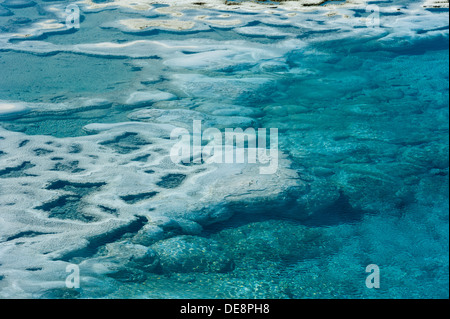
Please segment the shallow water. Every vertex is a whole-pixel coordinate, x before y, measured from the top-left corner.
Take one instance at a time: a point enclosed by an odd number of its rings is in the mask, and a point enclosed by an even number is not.
[[[448,10],[426,10],[417,2],[379,3],[380,25],[366,25],[366,5],[345,6],[342,2],[296,11],[290,6],[223,7],[150,5],[147,11],[127,6],[128,1],[80,3],[80,28],[67,30],[65,10],[69,2],[7,0],[0,5],[0,298],[408,298],[449,298],[448,169]],[[174,162],[169,155],[175,142],[170,136],[174,129],[194,130],[193,121],[202,121],[203,128],[278,128],[279,159],[276,174],[260,174],[261,163]],[[76,265],[80,271],[80,289],[66,288],[67,265]],[[367,265],[376,264],[380,270],[380,288],[366,287]],[[126,19],[147,19],[130,28],[119,21]],[[182,24],[153,24],[160,20],[183,20]]]

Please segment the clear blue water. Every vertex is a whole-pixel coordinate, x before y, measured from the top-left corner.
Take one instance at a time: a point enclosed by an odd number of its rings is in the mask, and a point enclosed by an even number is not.
[[[174,8],[184,16],[179,17],[153,7],[145,12],[122,7],[92,10],[80,4],[81,18],[80,28],[69,32],[63,27],[65,2],[39,1],[21,5],[7,0],[0,4],[0,298],[66,298],[449,298],[448,100],[449,94],[448,10],[425,10],[417,3],[381,4],[381,27],[370,29],[359,19],[368,15],[363,8],[349,8],[350,19],[321,10],[290,14],[290,9],[272,9],[275,13],[204,7]],[[280,151],[286,156],[278,175],[263,179],[253,170],[221,175],[202,164],[199,168],[174,167],[160,160],[167,149],[163,128],[153,129],[148,123],[170,124],[176,127],[191,127],[192,119],[209,119],[209,126],[219,128],[252,126],[278,129]],[[183,30],[151,27],[130,31],[116,21],[135,18],[195,21],[197,26]],[[80,265],[81,289],[65,288],[66,265]],[[368,289],[365,284],[368,264],[380,266],[380,288]],[[132,94],[157,91],[173,94],[172,98],[129,102]],[[5,103],[25,104],[29,112],[6,116],[1,113]],[[62,25],[48,33],[33,23],[53,18]],[[226,27],[197,18],[207,14],[207,20],[241,20]],[[16,33],[37,35],[26,41],[18,40]],[[150,117],[141,111],[156,110],[165,116]],[[91,44],[108,42],[115,45],[100,48]]]

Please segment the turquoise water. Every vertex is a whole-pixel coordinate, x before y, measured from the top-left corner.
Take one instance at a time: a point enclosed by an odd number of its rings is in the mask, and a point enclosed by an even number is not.
[[[0,298],[449,298],[448,136],[448,10],[426,10],[415,2],[380,4],[380,26],[368,27],[361,18],[369,17],[365,7],[322,7],[298,12],[288,7],[255,10],[218,8],[205,6],[175,7],[154,4],[147,10],[117,6],[93,8],[79,2],[81,16],[79,29],[66,30],[64,10],[70,2],[6,0],[0,6]],[[193,120],[202,120],[206,128],[278,128],[279,168],[274,175],[262,175],[251,165],[201,163],[182,165],[170,161],[170,131],[175,128],[191,129]],[[369,264],[379,265],[381,287],[369,289],[365,283]],[[80,289],[66,287],[67,265],[80,267]],[[124,19],[148,19],[144,25],[132,30],[119,23]],[[183,28],[153,25],[156,20],[183,20]],[[35,23],[50,19],[60,24],[51,30]]]

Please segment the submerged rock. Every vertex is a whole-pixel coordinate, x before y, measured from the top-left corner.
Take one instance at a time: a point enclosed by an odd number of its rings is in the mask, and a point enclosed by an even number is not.
[[[177,220],[160,218],[159,220],[147,224],[142,227],[137,234],[133,237],[132,241],[137,244],[149,246],[161,240],[180,235],[197,235],[201,233],[202,229],[201,225],[195,222],[187,220]]]
[[[219,243],[213,240],[195,236],[183,235],[161,241],[151,246],[152,249],[158,253],[160,260],[160,265],[163,271],[168,273],[173,272],[187,273],[188,272],[227,272],[233,269],[233,261],[222,248]]]
[[[143,269],[147,271],[151,271],[155,269],[158,264],[158,257],[156,253],[151,249],[142,245],[133,244],[128,242],[117,242],[115,243],[107,244],[104,249],[105,252],[109,258],[113,259],[127,268],[139,268]]]
[[[128,241],[120,241],[107,244],[99,250],[95,257],[85,260],[80,263],[80,268],[83,273],[89,275],[106,275],[109,277],[122,282],[142,282],[146,280],[148,273],[157,271],[159,263],[159,258],[155,251],[142,245],[132,243]]]
[[[287,262],[290,263],[308,258],[312,258],[316,257],[332,248],[331,246],[324,247],[326,240],[321,230],[305,226],[294,222],[281,220],[267,220],[269,221],[251,223],[238,227],[225,229],[213,235],[212,238],[222,243],[225,248],[236,261],[237,267],[258,267],[259,263],[263,261]]]

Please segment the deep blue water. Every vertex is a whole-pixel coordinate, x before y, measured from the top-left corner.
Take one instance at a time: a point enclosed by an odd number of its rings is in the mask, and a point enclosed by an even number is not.
[[[368,27],[362,19],[369,16],[364,7],[351,8],[321,6],[318,10],[296,12],[290,9],[254,10],[200,7],[173,7],[155,5],[146,10],[118,6],[93,9],[80,3],[80,28],[66,30],[65,1],[4,0],[0,6],[0,298],[296,298],[449,298],[448,100],[449,94],[448,10],[426,10],[414,2],[380,4],[380,26]],[[206,128],[276,128],[278,132],[279,168],[274,175],[262,175],[251,165],[198,163],[182,165],[169,161],[170,131],[174,128],[192,129],[193,120],[201,120]],[[66,288],[66,265],[78,265],[81,275],[81,289]],[[365,283],[370,263],[380,268],[380,287],[369,289]],[[134,30],[119,24],[123,19],[148,19]],[[184,20],[177,26],[154,26],[158,20]],[[60,23],[51,30],[37,23]]]

